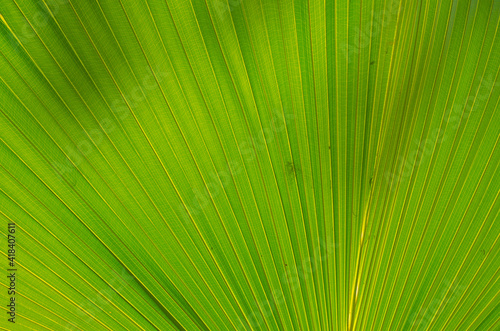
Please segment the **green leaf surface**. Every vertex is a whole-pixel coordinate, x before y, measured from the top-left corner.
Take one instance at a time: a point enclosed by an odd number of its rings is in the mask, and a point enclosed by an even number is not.
[[[0,330],[427,330],[500,330],[500,146],[500,1],[401,0],[186,0],[4,0],[0,5],[0,195],[2,277]],[[11,298],[16,299],[15,318],[9,314]]]

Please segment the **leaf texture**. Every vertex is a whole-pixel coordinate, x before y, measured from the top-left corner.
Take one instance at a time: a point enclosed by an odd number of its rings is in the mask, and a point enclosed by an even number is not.
[[[2,277],[2,330],[500,330],[500,204],[497,200],[500,193],[500,79],[500,1],[472,0],[358,0],[134,0],[4,0],[0,5],[0,184],[1,254],[5,269],[9,269],[8,223],[15,223],[16,324],[9,322],[9,272]]]

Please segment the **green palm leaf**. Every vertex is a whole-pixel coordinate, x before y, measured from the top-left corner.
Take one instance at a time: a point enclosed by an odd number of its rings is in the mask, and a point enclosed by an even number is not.
[[[497,200],[500,193],[500,82],[500,2],[493,0],[362,1],[120,0],[4,0],[0,6],[0,217],[2,221],[2,330],[500,330],[500,204]]]

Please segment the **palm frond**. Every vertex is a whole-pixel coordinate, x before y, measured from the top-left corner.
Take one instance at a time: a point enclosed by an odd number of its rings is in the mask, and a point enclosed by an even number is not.
[[[2,221],[2,329],[17,330],[498,330],[500,326],[500,215],[500,152],[500,82],[500,1],[442,0],[437,1],[215,0],[104,0],[4,0],[0,6],[0,217]]]

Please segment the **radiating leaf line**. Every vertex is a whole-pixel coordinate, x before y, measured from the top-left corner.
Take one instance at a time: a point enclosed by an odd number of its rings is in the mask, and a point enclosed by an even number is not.
[[[394,329],[491,330],[498,327],[498,233],[498,130],[499,90],[499,7],[497,1],[330,1],[288,0],[243,2],[239,0],[188,1],[122,0],[81,2],[11,0],[0,5],[0,92],[1,218],[15,236],[4,236],[11,246],[1,253],[19,268],[18,326],[24,330],[63,329],[296,330],[363,330]],[[12,285],[12,279],[4,279],[5,290]]]
[[[281,10],[279,10],[280,16],[280,25],[282,38],[285,57],[285,61],[287,73],[288,84],[291,86],[290,70],[288,62],[289,62],[287,55],[286,48],[283,35],[284,34],[283,29],[283,19],[281,14]],[[300,205],[300,220],[306,220],[302,210],[303,203],[301,197],[299,190],[297,181],[294,176],[294,182],[298,197]],[[293,94],[290,87],[290,95],[293,112],[295,114],[296,112]],[[290,144],[291,145],[289,138],[290,135],[288,130],[288,126],[285,121],[285,128],[287,133],[288,145],[291,150]],[[304,261],[303,253],[299,248],[300,261]],[[301,294],[303,290],[301,285],[299,281],[299,283]],[[295,162],[292,154],[292,161],[295,165]],[[280,8],[280,1],[278,1],[278,8]],[[304,224],[303,229],[304,233],[306,232]],[[297,127],[295,120],[295,115],[294,117],[295,127]],[[297,236],[297,241],[300,242],[298,235]],[[309,327],[310,327],[309,319],[307,320]],[[309,296],[309,292],[307,290],[306,294]],[[306,243],[306,249],[308,246]],[[305,253],[308,255],[310,253]],[[310,300],[308,296],[308,300]],[[294,24],[295,27],[295,21]]]
[[[166,99],[165,95],[163,91],[160,86],[160,90],[161,89],[166,102],[168,106],[168,102]],[[176,123],[182,135],[182,130],[181,130],[177,121],[176,122]],[[141,45],[141,48],[145,57],[147,58],[146,54],[144,52]],[[188,144],[184,136],[183,135],[186,145],[188,145]],[[195,156],[191,154],[192,156],[196,164],[196,161],[194,157]],[[140,44],[139,39],[138,41],[137,36],[136,34],[136,38],[139,44]],[[200,174],[203,178],[203,176],[200,171]],[[228,233],[228,238],[230,238],[229,234]],[[159,82],[157,80],[157,82],[159,86]],[[130,21],[129,19],[129,24],[131,24]],[[149,60],[147,60],[148,62],[149,64]],[[198,166],[198,170],[199,172],[199,168]],[[208,187],[206,187],[207,189],[208,191]],[[123,10],[125,11],[124,7]],[[175,115],[174,118],[175,120]],[[220,182],[220,177],[219,180]],[[213,202],[213,197],[212,200]],[[234,217],[234,212],[233,215]],[[132,28],[133,30],[133,27]],[[169,107],[170,109],[170,106]],[[213,165],[213,162],[212,163]],[[215,205],[214,206],[215,208]]]
[[[462,294],[458,301],[456,306],[455,304],[455,308],[452,312],[448,317],[444,326],[445,328],[451,320],[451,316],[456,316],[454,314],[458,308],[462,307],[459,305],[468,291],[472,288],[473,284],[477,284],[475,282],[476,278],[478,275],[481,268],[485,262],[489,260],[488,258],[492,252],[493,247],[495,247],[496,243],[500,240],[500,235],[498,235],[492,245],[491,244],[492,249],[489,250],[488,253],[483,260],[481,264],[477,269],[467,288]],[[493,276],[490,281],[493,281],[496,277],[495,278],[500,270],[500,268]],[[491,259],[490,263],[494,263],[495,259]],[[475,300],[479,300],[482,296],[477,296],[479,297]],[[484,291],[489,287],[484,287]],[[497,212],[497,215],[500,214],[500,212]],[[497,197],[494,199],[497,199],[498,195],[497,193]],[[474,305],[470,307],[474,307],[476,305]],[[475,240],[477,239],[476,237]]]
[[[365,304],[361,313],[360,318],[363,318],[365,313],[365,308],[371,305],[373,294],[373,290],[371,292],[372,281],[378,277],[376,276],[371,278],[369,284],[367,288],[370,290],[370,294],[368,299],[368,303]],[[389,93],[386,93],[383,98],[383,107],[382,105],[383,113],[383,118],[390,118],[390,112],[390,107],[387,106]],[[371,254],[369,259],[368,274],[372,273],[371,269],[375,261],[375,257],[379,250],[379,246],[377,243],[375,252]],[[385,145],[386,138],[386,134],[384,134],[379,137],[376,150],[380,150],[381,146]],[[394,59],[394,52],[396,48],[392,47],[390,60],[389,67],[390,68],[389,77],[394,69],[393,61]],[[381,168],[386,168],[381,166],[380,165],[380,158],[376,158],[375,163],[375,173],[379,172]],[[372,196],[375,196],[375,191],[370,197],[368,204],[368,214],[371,210],[372,202]],[[380,234],[382,230],[382,225],[380,225],[376,231],[377,233],[376,238],[380,238]],[[390,89],[389,88],[391,80],[387,78],[386,89]],[[397,22],[400,23],[400,17],[401,9],[398,13]],[[377,199],[380,194],[381,187],[376,193]],[[384,126],[381,129],[382,132],[386,132],[391,130],[386,130]],[[395,39],[397,30],[396,29],[392,38]],[[386,108],[389,112],[389,113],[386,113]],[[384,163],[388,162],[387,158]],[[377,271],[376,275],[378,275],[378,267]],[[379,52],[379,57],[380,55],[381,48]],[[389,186],[392,185],[392,180]]]
[[[146,236],[149,238],[149,236],[145,232]],[[151,241],[154,246],[154,242],[153,241]],[[169,264],[168,261],[166,261],[168,265]],[[162,253],[159,250],[160,254]],[[93,185],[89,182],[89,184]],[[139,227],[141,227],[138,223]],[[189,259],[189,255],[187,255]],[[195,266],[193,262],[193,266]],[[109,162],[108,162],[109,165]],[[108,186],[109,187],[109,185]],[[116,196],[116,194],[115,195]],[[105,201],[104,199],[103,199]],[[148,217],[148,218],[150,218]],[[162,255],[164,255],[162,254]],[[174,272],[176,272],[174,271]],[[41,101],[41,100],[40,100]],[[64,129],[63,130],[64,130]],[[50,136],[50,135],[49,135]],[[57,144],[57,143],[56,144]],[[87,160],[88,161],[88,160]],[[95,168],[94,168],[95,169]],[[104,180],[104,179],[103,180]],[[104,181],[105,182],[105,181]],[[126,208],[126,207],[125,207]],[[146,215],[147,215],[147,214]],[[133,218],[133,217],[132,218]],[[150,240],[151,240],[151,239]]]
[[[73,305],[77,307],[82,311],[86,313],[90,317],[100,324],[105,328],[109,330],[111,330],[108,326],[104,324],[96,318],[92,314],[88,312],[73,301],[61,292],[59,291],[41,278],[39,277],[29,269],[25,267],[21,263],[17,263],[17,265],[38,279],[43,283],[68,301],[72,303]],[[3,253],[2,251],[2,255],[6,255]]]
[[[117,212],[113,211],[118,218],[120,219],[120,217],[115,213]],[[90,182],[88,183],[92,186],[93,186]],[[97,190],[95,191],[100,195]],[[106,202],[106,200],[104,199],[102,200]],[[148,238],[149,238],[147,234],[145,233]],[[107,203],[108,207],[110,207],[109,204],[108,205]],[[167,264],[169,264],[168,261],[167,262],[166,260]],[[113,210],[112,208],[109,209]],[[139,227],[140,227],[140,226],[138,223]],[[102,196],[101,197],[102,199]],[[153,244],[154,246],[154,243]]]
[[[261,313],[262,316],[264,316],[264,312],[263,314],[261,307],[260,309],[260,303],[257,303],[258,308]],[[217,85],[219,92],[221,95],[222,100],[225,100],[222,98],[222,94],[221,94],[219,85],[217,82]],[[176,26],[176,30],[179,37],[180,40],[181,38],[178,31],[177,27]],[[225,102],[223,101],[226,112],[227,112],[227,109],[225,105]],[[212,69],[212,74],[213,72],[213,65],[211,65]],[[204,47],[206,53],[207,52],[206,49],[205,45]],[[264,321],[267,323],[266,319],[264,317]],[[253,147],[255,151],[255,146],[253,146]],[[170,14],[171,15],[172,15],[171,11]],[[199,31],[199,27],[198,25],[198,29]],[[253,140],[252,143],[253,145]],[[254,297],[255,299],[255,294]],[[170,12],[170,9],[169,10]]]
[[[479,186],[483,179],[484,175],[490,164],[493,155],[496,150],[497,145],[500,139],[499,135],[492,152],[489,157],[487,162],[485,168],[482,173],[479,181],[472,194],[472,198],[470,199],[466,209],[454,234],[452,242],[449,247],[451,247],[457,238],[458,231],[459,231],[462,225],[466,215],[468,214],[471,204],[477,193]],[[480,228],[475,237],[459,269],[459,272],[464,264],[478,236],[485,224],[485,222],[495,203],[500,193],[499,191],[496,196],[491,205],[487,215],[482,223]],[[488,183],[487,188],[489,188],[493,180],[492,177]],[[500,164],[497,164],[494,173],[496,173],[500,165]],[[462,239],[458,245],[460,247],[463,242],[464,238],[463,236]],[[476,210],[474,215],[471,219],[475,219],[476,213],[480,210]],[[446,253],[445,258],[447,257],[450,252],[449,248]],[[467,178],[470,173],[471,168],[467,173]],[[483,196],[479,204],[484,200],[484,196]],[[470,224],[466,231],[466,234],[470,228]],[[460,193],[462,192],[463,188],[462,186]],[[441,266],[437,273],[439,273]],[[452,207],[455,208],[456,204]],[[454,276],[457,277],[458,273]],[[499,103],[497,101],[497,106]],[[454,255],[455,257],[456,251]],[[455,279],[451,280],[454,281]],[[431,324],[432,326],[432,319]]]
[[[251,44],[253,50],[254,50],[252,41],[250,44]],[[259,72],[259,76],[260,74],[260,68],[258,72]],[[257,63],[257,68],[259,68],[258,64]],[[265,96],[266,94],[264,89],[264,91]],[[282,204],[281,206],[283,206]],[[288,235],[289,237],[289,234]]]
[[[104,281],[94,269],[79,258],[77,254],[76,254],[65,244],[44,226],[42,222],[40,222],[31,214],[21,206],[19,205],[20,208],[29,215],[30,218],[32,218],[55,238],[69,250],[83,263],[95,273],[99,277]],[[79,238],[81,242],[85,244],[85,242],[75,233],[70,228],[66,226],[66,224],[59,219],[61,222],[59,223],[69,229],[75,237]],[[33,197],[44,206],[51,213],[50,209],[45,205],[35,196]],[[17,181],[19,185],[26,189],[26,187],[20,183],[14,178],[13,179]],[[11,219],[6,215],[0,211],[0,214],[4,215],[5,218]],[[92,248],[87,246],[87,248],[95,253]],[[122,278],[117,273],[116,276]],[[2,189],[1,192],[6,194]],[[22,229],[20,225],[17,226]],[[12,201],[17,204],[13,199]],[[55,214],[54,217],[58,218]],[[25,190],[28,192],[30,190]],[[31,236],[28,232],[27,234]],[[97,254],[95,255],[99,258]],[[124,298],[126,301],[128,299]],[[6,169],[2,167],[2,169]],[[13,198],[8,197],[11,199]],[[102,262],[106,263],[105,261]]]
[[[272,162],[267,144],[265,141],[266,153],[268,158],[273,169],[274,174],[276,174],[276,171]],[[261,131],[265,138],[264,129],[262,123],[260,115],[257,115]],[[256,57],[256,53],[254,43],[251,37],[249,37],[250,42],[249,43],[253,52]],[[278,188],[278,193],[280,196],[280,203],[281,211],[284,213],[283,199]],[[263,81],[260,67],[258,63],[256,63],[257,71],[261,82]],[[281,246],[280,240],[278,238],[278,243],[280,248],[280,252],[282,260],[286,260],[283,255],[283,249]],[[270,107],[267,94],[264,87],[262,87],[263,93],[267,102],[267,107]],[[247,30],[249,30],[248,24],[248,20],[245,14],[244,5],[242,7],[243,11],[243,15],[246,23]],[[255,96],[252,90],[251,90],[254,106],[257,110],[257,106]],[[273,225],[276,236],[279,238],[278,232],[276,228],[274,216],[273,217]],[[268,202],[268,205],[271,211],[268,194],[266,189],[266,198]],[[238,92],[236,92],[241,107],[243,108],[240,97]],[[287,224],[287,236],[290,240],[289,228]],[[276,266],[276,261],[273,259],[274,265],[277,273]],[[234,88],[236,89],[233,78],[231,77]],[[294,302],[293,299],[294,296],[292,290],[291,292],[292,298],[292,302]],[[271,64],[273,67],[274,78],[275,76],[275,67]],[[225,56],[224,57],[225,63],[229,70]],[[284,169],[284,163],[282,158],[282,169]],[[267,29],[264,20],[264,28],[267,32]],[[292,255],[295,261],[295,257],[292,249]],[[240,56],[242,53],[241,48],[239,48]],[[269,47],[269,40],[267,37],[267,44]],[[283,291],[283,287],[280,283],[281,290]],[[294,305],[294,311],[298,308]],[[248,74],[245,74],[246,78],[248,79]],[[275,179],[274,183],[278,186],[278,185]],[[286,274],[288,281],[290,277]],[[247,69],[245,65],[245,72],[247,72]],[[258,169],[261,169],[260,164]],[[285,123],[284,123],[286,128],[286,121]],[[262,179],[263,183],[264,181],[263,177]],[[290,316],[289,312],[287,316]],[[273,214],[271,210],[272,216]],[[234,29],[234,22],[233,27]],[[220,47],[220,41],[219,44]],[[258,157],[257,160],[258,163]],[[280,100],[281,102],[281,97]],[[279,144],[278,147],[279,149]],[[262,177],[262,172],[261,175]]]
[[[158,249],[154,243],[149,237],[145,231],[144,233],[146,236],[157,249],[161,255],[165,258],[163,254]],[[170,267],[170,263],[166,260],[165,261]],[[140,224],[137,223],[138,226],[144,231],[140,225]],[[130,211],[129,214],[133,219],[133,216],[131,215],[130,214]],[[109,209],[112,209],[111,206],[109,206],[109,204],[107,205],[111,208]],[[19,98],[17,96],[16,97],[19,101]],[[90,182],[89,183],[92,187],[92,184]],[[103,201],[107,201],[104,199],[103,197]],[[117,214],[118,218],[120,217]],[[21,103],[23,102],[21,101],[20,101]],[[23,106],[25,106],[24,103]],[[99,192],[98,194],[100,195]],[[1,76],[0,78],[1,80]],[[115,195],[116,197],[116,194]],[[115,213],[116,215],[116,212]],[[175,270],[174,271],[175,273]]]
[[[394,56],[391,56],[391,62],[393,57]],[[371,295],[369,300],[370,300],[371,303]],[[388,185],[392,185],[393,185],[391,181],[391,184]],[[398,22],[399,20],[399,19],[398,17]],[[376,236],[379,237],[379,235]],[[385,241],[384,244],[385,246]],[[374,256],[373,254],[372,257]],[[378,270],[377,273],[378,275]],[[399,17],[399,15],[397,16]],[[369,205],[371,205],[370,203]],[[385,236],[384,238],[386,238]],[[395,36],[394,37],[395,39]],[[389,83],[389,82],[388,81],[388,83]],[[385,101],[384,102],[385,104]],[[384,108],[385,108],[385,107],[384,106]],[[384,138],[385,140],[385,137]],[[392,186],[390,186],[390,187],[391,187]],[[396,191],[397,191],[397,190],[396,189]],[[370,199],[370,201],[371,201],[371,200]],[[381,228],[380,227],[380,229],[381,229]],[[366,306],[365,305],[365,307],[366,307]]]
[[[410,87],[410,83],[412,80],[412,73],[409,74],[407,86],[406,93],[400,93],[405,95],[399,99],[403,98],[403,107],[407,108],[406,107],[407,100]],[[420,4],[416,18],[418,22],[416,25],[416,29],[415,38],[416,38],[420,27],[420,15],[422,7],[422,4]],[[415,47],[411,52],[411,59],[409,62],[410,65],[414,65],[415,55]],[[377,315],[380,307],[380,296],[377,302],[375,312],[374,314]],[[386,242],[387,236],[384,236],[384,240],[382,245],[382,249],[385,249]],[[384,290],[386,283],[387,277],[385,277],[382,286],[382,291]],[[389,214],[389,219],[392,220],[392,215],[393,207]],[[399,143],[396,149],[397,154],[399,150],[400,144]],[[383,213],[385,213],[387,204],[383,205],[384,210]],[[398,182],[396,187],[396,191],[398,190],[400,182]],[[376,277],[378,277],[379,270],[377,267]],[[401,135],[400,131],[397,133],[398,139]],[[416,42],[416,39],[411,43],[413,46]],[[375,323],[373,323],[371,329],[375,328]],[[389,261],[389,263],[392,261],[392,256]],[[407,116],[405,115],[407,114],[403,115],[403,119]],[[401,130],[404,130],[402,125],[400,130]],[[391,257],[393,251],[395,250],[391,250]],[[385,315],[385,312],[382,312],[382,315]],[[409,37],[413,34],[413,29],[412,32]],[[404,78],[407,74],[403,74]],[[404,72],[406,73],[406,66]]]
[[[149,139],[141,125],[138,121],[137,117],[133,114],[134,117],[136,121],[147,140],[148,140],[151,147],[158,159],[160,163],[161,163],[164,170],[167,175],[172,183],[173,183],[170,177],[170,176],[164,166],[163,163],[159,157],[157,152],[156,150],[151,143],[150,139]],[[83,24],[80,19],[80,24],[81,22],[83,27]],[[95,44],[94,47],[96,50],[97,52],[97,48],[95,48]],[[126,100],[127,104],[129,103]],[[125,10],[124,7],[123,10]],[[76,10],[75,13],[76,15]],[[158,81],[157,83],[159,84]],[[85,30],[85,27],[84,28]],[[90,39],[90,36],[89,37]],[[101,58],[102,60],[102,57]],[[111,76],[111,73],[110,74]],[[155,78],[156,80],[156,77]],[[175,188],[175,185],[174,186]],[[179,196],[180,198],[180,195]]]
[[[33,300],[28,296],[23,294],[22,292],[18,292],[18,295],[24,299],[22,300],[27,300],[37,306],[48,311],[52,314],[53,314],[67,323],[66,325],[71,325],[72,327],[76,327],[75,323],[71,323],[69,319],[64,318],[64,317],[57,314],[46,307],[41,305],[37,302]],[[38,292],[36,288],[30,287],[30,285],[26,283],[26,288],[29,289],[30,293],[32,292],[30,291],[41,293],[39,292]],[[50,301],[55,305],[59,306],[64,309],[65,309],[69,316],[70,312],[61,305],[55,301],[54,300]],[[7,291],[8,287],[8,286],[2,284],[2,287],[3,285]],[[47,299],[51,300],[50,298],[46,296]]]
[[[354,282],[356,290],[356,293],[359,287],[361,280],[360,276],[362,272],[364,265],[365,259],[363,253],[365,246],[366,248],[365,242],[366,222],[368,219],[367,214],[369,214],[373,193],[372,195],[373,190],[371,189],[367,204],[368,208],[364,208],[362,212],[362,220],[360,240],[361,247],[358,251],[358,259],[356,267],[355,278]],[[354,316],[352,325],[352,329],[355,329],[358,318],[358,314],[356,308],[357,293],[356,295],[353,304]],[[373,132],[373,123],[375,123],[373,116],[374,112],[372,111],[370,121],[370,127],[369,132]],[[380,34],[383,35],[384,24],[385,20],[385,15],[386,11],[384,10],[381,27],[380,26],[381,31]],[[374,17],[372,14],[370,30],[370,35],[373,36],[373,27]],[[377,60],[375,61],[380,61],[380,56],[382,48],[383,47],[379,47],[379,51],[377,55]],[[372,141],[369,142],[368,151],[369,156],[372,146]],[[379,70],[377,70],[375,80],[377,81],[379,74]],[[372,3],[372,12],[374,12],[374,8],[375,0]],[[383,8],[386,8],[386,1],[384,0]],[[370,48],[369,53],[371,54],[372,43],[370,43]],[[362,297],[363,291],[364,293],[364,288],[362,288],[360,297]],[[375,99],[376,95],[372,98]],[[378,91],[375,89],[375,93]],[[367,98],[368,96],[368,90],[367,92]],[[370,66],[368,70],[370,71]],[[385,114],[385,107],[384,112]]]
[[[458,226],[453,238],[452,245],[457,236],[458,231],[462,225],[464,219],[469,207],[472,202],[473,198],[474,198],[480,183],[482,182],[480,180],[477,185],[470,199],[468,204],[467,209]],[[489,163],[488,161],[480,179],[482,179]],[[469,168],[466,174],[466,180],[471,172],[472,168]],[[448,208],[450,204],[451,200],[449,200],[445,207],[445,213]],[[451,216],[456,206],[456,201],[453,205],[452,211],[450,213]],[[465,159],[468,159],[470,152],[471,154],[471,149],[469,149]],[[454,192],[458,183],[457,181],[451,191]],[[459,173],[458,178],[460,178],[464,168],[462,168]],[[492,155],[495,151],[496,143],[495,145],[489,159],[490,160]],[[464,189],[463,185],[460,189],[459,196]],[[421,271],[422,273],[422,268],[421,268],[417,277],[417,280],[420,276]],[[436,232],[433,237],[432,242],[434,242],[435,237],[438,233]],[[448,249],[445,256],[446,258],[450,251]],[[431,284],[431,288],[436,280],[435,278]],[[473,155],[473,160],[476,158],[477,154]],[[489,121],[487,128],[488,128],[492,121]],[[442,267],[439,267],[437,274],[438,274]],[[497,77],[500,72],[499,70],[497,73]],[[449,219],[449,217],[446,221],[446,225]],[[481,146],[483,141],[481,141],[480,146]],[[497,100],[497,107],[499,103]],[[477,136],[477,129],[475,134]],[[432,209],[431,213],[435,210]],[[429,254],[430,250],[426,253]],[[482,116],[484,117],[484,112]],[[474,138],[473,142],[476,140]],[[450,245],[449,247],[451,247],[451,243]],[[427,261],[427,254],[426,259]],[[490,95],[491,98],[491,92]],[[498,144],[498,139],[497,142]],[[472,143],[471,146],[472,148]]]
[[[389,263],[390,265],[394,257],[394,251],[395,253],[394,246],[396,241],[394,241],[391,248],[391,253],[392,251],[390,258]],[[444,45],[442,46],[440,56],[440,60],[438,64],[438,68],[440,67],[441,61],[443,57]],[[393,283],[390,292],[391,294],[388,301],[391,301],[393,293],[394,293],[395,283]],[[396,237],[398,239],[401,228],[402,223],[399,224],[397,231]],[[382,326],[384,324],[387,308],[387,306],[383,313],[384,319],[382,322]],[[414,128],[412,121],[412,125],[410,129],[410,136],[413,132]],[[450,16],[448,16],[447,27],[449,26]],[[391,208],[391,220],[392,218],[392,214],[395,208]],[[406,253],[407,244],[403,253],[403,257]],[[401,268],[399,268],[396,277],[397,279]],[[385,288],[386,282],[384,281],[382,290]],[[403,160],[406,162],[406,158],[408,149]],[[405,204],[408,200],[405,193]],[[403,209],[406,213],[406,203]],[[396,192],[398,191],[399,183],[396,188]],[[413,172],[410,180],[414,179],[413,178]],[[434,84],[431,90],[434,91]],[[437,83],[435,79],[433,84]],[[427,123],[427,119],[426,117],[425,123]],[[450,9],[450,15],[451,13],[451,7]],[[387,280],[387,277],[384,279]],[[411,231],[414,229],[410,230]]]
[[[167,53],[166,53],[168,59],[169,58]],[[175,70],[174,70],[174,74],[175,74]],[[101,9],[101,12],[102,12],[102,9]],[[108,26],[109,26],[109,23],[108,23]],[[161,35],[160,38],[161,38]],[[166,49],[165,52],[166,52]],[[234,295],[233,295],[234,298]],[[163,46],[163,47],[165,47]],[[176,76],[177,77],[177,75]],[[178,79],[176,78],[176,79]],[[107,21],[107,20],[106,21]],[[163,42],[162,42],[163,43]],[[164,48],[165,49],[165,48]],[[159,84],[159,83],[158,83]],[[161,88],[161,87],[160,88]],[[187,209],[186,209],[187,210]]]
[[[55,258],[61,262],[67,267],[75,274],[79,277],[86,283],[95,290],[97,291],[97,289],[95,288],[90,284],[80,275],[68,265],[58,257],[58,255],[53,252],[46,247],[41,243],[34,237],[26,231],[26,234],[30,237],[46,250],[52,254]],[[109,299],[108,302],[110,303],[126,316],[133,322],[135,322],[129,317],[131,316],[126,315],[123,311],[112,302]],[[41,223],[39,221],[35,219],[32,215],[25,210],[23,209],[28,215],[39,223]],[[28,251],[27,253],[42,264],[44,263],[42,262],[35,257]],[[14,202],[15,202],[12,198],[7,195],[3,190],[0,190],[1,192]],[[1,214],[12,222],[11,218],[0,211]],[[24,229],[22,227],[18,225],[17,227],[22,230]],[[141,328],[140,326],[136,324],[139,328]],[[54,272],[54,274],[56,274],[57,275],[58,274]],[[2,168],[5,170],[3,167]]]
[[[75,290],[77,292],[83,296],[86,297],[86,296],[66,281],[56,272],[50,268],[44,263],[39,259],[33,255],[27,250],[26,253],[27,254],[42,265],[53,274],[63,281],[65,283]],[[97,308],[98,308],[112,319],[121,326],[126,329],[121,323],[112,316],[110,315],[103,309],[94,303],[96,309]],[[19,267],[20,266],[33,275],[34,275],[34,272],[28,268],[24,267],[22,264],[18,263]],[[92,302],[93,304],[93,301],[88,298],[90,302]],[[18,244],[16,245],[22,247],[22,245]],[[73,269],[72,272],[76,274]],[[82,277],[81,280],[85,281]],[[97,292],[102,296],[102,294],[100,294],[97,290]],[[125,314],[124,313],[125,316],[130,317]],[[95,291],[96,289],[92,287]],[[77,274],[77,275],[81,277],[81,276]],[[111,303],[109,300],[107,301]],[[117,308],[119,307],[114,306]]]
[[[7,145],[6,145],[4,141],[0,138],[3,144],[7,146],[11,151],[14,154],[18,157],[21,162],[23,162],[26,167],[30,169],[34,175],[38,177],[41,182],[64,204],[73,215],[79,219],[82,223],[108,250],[113,256],[125,266],[122,260],[118,258],[118,257],[110,248],[110,247],[105,244],[102,239],[101,240],[93,230],[79,217],[77,215],[48,185],[26,164],[24,160],[23,160]],[[129,270],[128,271],[132,273],[140,283],[140,281],[134,274],[134,273]],[[153,295],[150,291],[150,295],[156,299],[154,300],[159,300]],[[127,250],[131,250],[125,244],[124,246]],[[139,264],[141,264],[144,268],[144,265],[138,260]],[[91,210],[92,208],[86,203],[86,204]],[[158,282],[153,275],[152,278]],[[170,296],[169,292],[164,292],[166,293]],[[78,192],[75,191],[76,194],[79,195]],[[94,211],[95,215],[99,215]],[[110,228],[112,233],[116,235]],[[83,199],[81,200],[84,202],[86,201]],[[122,240],[119,238],[117,239],[120,241]],[[179,306],[182,311],[183,308]],[[142,285],[147,288],[143,283]],[[104,221],[103,224],[107,224]],[[41,154],[44,159],[45,157]],[[161,284],[157,283],[161,286],[162,288]],[[159,301],[156,302],[160,303]]]
[[[444,176],[440,182],[438,190],[436,193],[437,194],[441,188],[447,176],[446,175]],[[433,153],[433,160],[437,154],[434,150]],[[450,164],[450,160],[448,159],[447,165]],[[426,178],[430,178],[428,176],[428,172],[427,171]],[[434,206],[431,210],[431,214],[433,212],[434,208]],[[446,169],[445,171],[445,174],[447,173]],[[418,209],[418,213],[420,210],[422,209]],[[419,200],[422,201],[422,198]],[[428,183],[428,181],[425,182]],[[436,199],[433,200],[436,201]],[[429,224],[427,223],[426,223],[427,225]],[[476,69],[477,71],[477,66]],[[456,140],[456,135],[455,138]],[[484,41],[483,42],[484,44]],[[421,207],[421,204],[420,205]],[[424,231],[425,233],[425,230]]]

